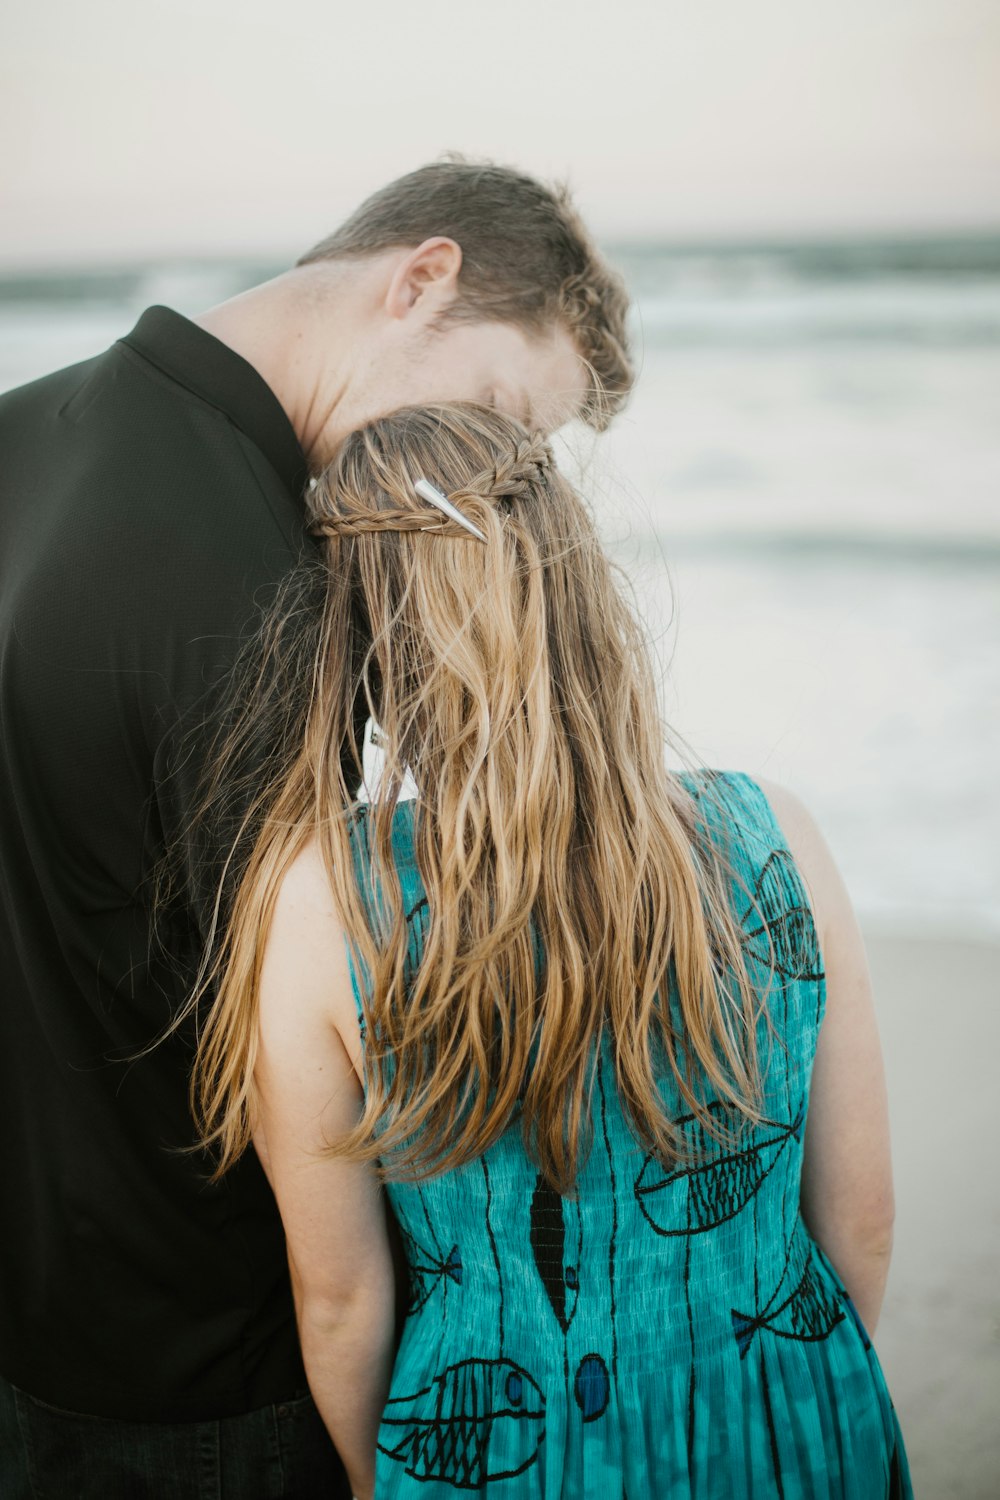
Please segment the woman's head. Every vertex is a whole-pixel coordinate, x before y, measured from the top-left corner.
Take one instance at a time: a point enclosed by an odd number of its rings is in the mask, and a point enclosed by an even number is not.
[[[340,1149],[383,1161],[390,1172],[454,1167],[488,1147],[517,1114],[543,1172],[562,1190],[572,1185],[586,1134],[595,1055],[610,1041],[620,1092],[642,1142],[668,1159],[682,1151],[682,1134],[663,1113],[657,1078],[665,1066],[711,1135],[720,1131],[702,1101],[701,1076],[720,1100],[753,1114],[759,1091],[754,1037],[761,1004],[747,977],[722,870],[712,845],[700,839],[692,799],[664,764],[664,737],[646,645],[583,503],[556,465],[547,442],[487,407],[455,404],[395,411],[349,437],[309,495],[311,525],[325,548],[324,602],[302,619],[286,601],[261,639],[236,729],[215,760],[213,798],[226,805],[243,743],[278,704],[275,771],[254,802],[253,843],[205,980],[219,987],[199,1048],[194,1101],[205,1139],[221,1142],[223,1169],[247,1143],[255,1048],[255,985],[281,874],[308,839],[317,840],[356,956],[372,982],[366,1019],[366,1113]],[[422,957],[415,974],[391,847],[395,792],[409,771],[419,791],[414,848],[429,902]],[[385,759],[378,801],[364,817],[381,917],[375,925],[353,873],[352,833],[363,772],[359,725],[368,714],[378,720]],[[416,489],[429,480],[482,535],[440,514]],[[684,1025],[671,1022],[670,975]]]
[[[558,469],[547,441],[497,412],[469,403],[403,410],[375,421],[349,438],[311,493],[312,529],[324,539],[338,619],[330,619],[327,634],[331,657],[353,674],[347,696],[359,686],[381,729],[391,771],[412,770],[426,803],[440,817],[450,817],[450,795],[469,805],[528,795],[558,779],[569,744],[555,729],[569,716],[580,734],[593,739],[598,723],[634,718],[634,708],[619,696],[636,688],[633,669],[623,674],[621,656],[642,650],[585,506]],[[480,533],[482,540],[442,514],[417,492],[420,479],[430,480]],[[600,751],[594,738],[589,766]]]

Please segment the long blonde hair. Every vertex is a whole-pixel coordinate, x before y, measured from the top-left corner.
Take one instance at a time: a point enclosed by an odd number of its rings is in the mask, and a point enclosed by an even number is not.
[[[217,1178],[246,1150],[254,1126],[258,991],[263,954],[282,877],[306,843],[315,840],[339,907],[358,974],[366,975],[363,1117],[330,1151],[377,1162],[385,1176],[419,1178],[451,1169],[485,1151],[516,1119],[538,1167],[559,1191],[570,1192],[590,1137],[590,1098],[601,1044],[610,1046],[620,1097],[640,1142],[668,1163],[685,1157],[685,1136],[663,1107],[663,1069],[671,1070],[686,1106],[712,1135],[724,1134],[717,1113],[762,1118],[757,1026],[766,1004],[747,974],[731,893],[733,870],[716,840],[706,837],[692,795],[666,767],[664,732],[647,647],[582,502],[556,466],[546,441],[485,406],[460,403],[401,410],[349,436],[308,501],[325,553],[324,595],[288,693],[274,700],[275,663],[297,632],[286,596],[256,652],[242,719],[216,748],[208,804],[230,801],[241,738],[252,732],[255,704],[278,701],[286,753],[255,791],[242,823],[254,835],[231,900],[218,899],[219,930],[190,1003],[210,998],[192,1071],[191,1101],[203,1145],[218,1147]],[[395,796],[408,771],[419,789],[413,842],[428,905],[420,965],[407,965],[408,931],[392,849]],[[363,768],[358,724],[368,714],[380,726],[385,758],[380,797],[364,812],[355,800]],[[440,515],[413,491],[422,475],[432,480],[485,536],[485,544]],[[366,817],[370,870],[358,879],[352,831]],[[670,1018],[673,989],[681,1024]]]

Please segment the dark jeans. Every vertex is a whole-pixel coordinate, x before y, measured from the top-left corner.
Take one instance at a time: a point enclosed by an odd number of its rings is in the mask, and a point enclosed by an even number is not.
[[[0,1495],[3,1500],[342,1500],[350,1500],[350,1489],[342,1466],[311,1396],[303,1391],[288,1401],[222,1419],[177,1423],[133,1422],[73,1413],[48,1405],[0,1378]]]

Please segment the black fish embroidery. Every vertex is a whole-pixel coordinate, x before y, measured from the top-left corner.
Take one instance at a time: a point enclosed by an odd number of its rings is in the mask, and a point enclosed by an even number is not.
[[[837,1288],[819,1271],[811,1252],[807,1256],[801,1278],[792,1293],[782,1302],[773,1307],[769,1305],[753,1316],[731,1308],[733,1328],[741,1359],[745,1357],[758,1330],[765,1328],[779,1337],[805,1342],[823,1340],[846,1316]]]
[[[756,1194],[790,1140],[800,1141],[805,1117],[804,1101],[791,1122],[769,1121],[770,1133],[759,1135],[747,1149],[697,1162],[693,1166],[665,1172],[660,1161],[653,1155],[646,1156],[633,1190],[642,1212],[653,1229],[662,1236],[695,1234],[709,1230],[737,1215]],[[696,1141],[702,1154],[711,1140],[695,1114],[678,1117],[688,1142]],[[718,1116],[722,1107],[713,1101],[708,1110]]]
[[[814,920],[800,876],[790,851],[778,848],[769,855],[754,886],[753,900],[741,918],[746,951],[768,969],[772,965],[771,943],[774,949],[773,962],[775,972],[789,979],[801,981],[818,980],[824,977]]]
[[[453,1245],[445,1257],[429,1250],[409,1232],[400,1226],[400,1231],[404,1242],[410,1279],[410,1299],[407,1310],[411,1314],[420,1310],[426,1303],[436,1288],[448,1282],[458,1285],[462,1282],[462,1263],[458,1245]]]
[[[550,1304],[563,1332],[567,1331],[575,1312],[579,1291],[579,1272],[581,1253],[581,1222],[578,1202],[562,1198],[538,1173],[530,1208],[530,1242],[536,1266]]]
[[[470,1359],[448,1367],[423,1389],[412,1395],[391,1398],[386,1404],[379,1433],[379,1451],[404,1465],[407,1473],[418,1480],[441,1480],[457,1488],[474,1489],[488,1482],[520,1474],[534,1462],[544,1436],[545,1399],[541,1389],[524,1369],[505,1359],[492,1360]],[[490,1463],[490,1438],[502,1426],[507,1428],[501,1447],[507,1467],[495,1470]],[[512,1436],[518,1439],[519,1461],[511,1468]]]

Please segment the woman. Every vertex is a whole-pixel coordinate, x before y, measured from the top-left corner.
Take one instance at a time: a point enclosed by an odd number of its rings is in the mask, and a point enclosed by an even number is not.
[[[815,824],[791,795],[736,771],[668,772],[649,659],[586,513],[543,441],[482,406],[456,405],[396,412],[350,437],[310,498],[327,557],[323,609],[309,612],[287,595],[258,649],[249,695],[215,761],[210,812],[235,800],[247,745],[264,734],[285,748],[280,772],[258,792],[236,848],[236,876],[220,892],[220,939],[202,977],[216,996],[201,1032],[192,1090],[200,1128],[223,1173],[253,1141],[282,1209],[309,1384],[360,1497],[447,1495],[465,1489],[496,1496],[905,1496],[911,1493],[904,1443],[872,1343],[891,1245],[892,1190],[884,1080],[863,948],[845,890]],[[387,1197],[408,1265],[408,1317],[394,1357],[394,1279]],[[360,722],[376,723],[382,761],[364,802]],[[433,508],[435,487],[453,504],[456,520]]]

